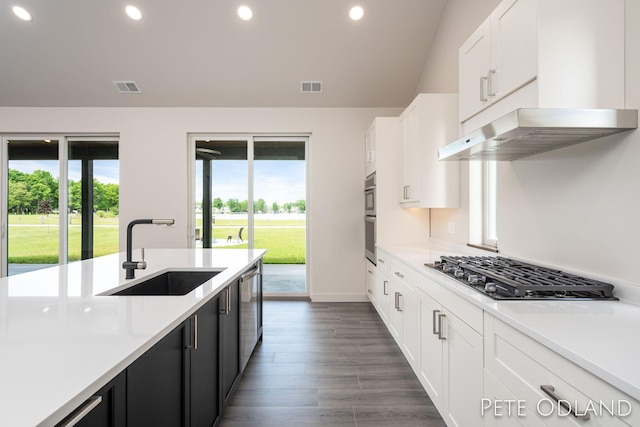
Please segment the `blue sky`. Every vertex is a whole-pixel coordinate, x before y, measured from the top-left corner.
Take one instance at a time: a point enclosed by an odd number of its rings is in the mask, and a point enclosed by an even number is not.
[[[306,199],[306,180],[305,161],[283,160],[255,160],[254,165],[254,189],[255,199],[263,199],[270,205],[274,202],[283,203]],[[248,199],[247,189],[248,183],[247,161],[239,160],[217,160],[213,162],[212,171],[213,197],[219,197],[225,202],[231,198],[236,198],[242,201]],[[201,181],[196,179],[196,200],[202,200],[202,192]],[[201,176],[201,163],[197,161],[197,169],[196,176]]]

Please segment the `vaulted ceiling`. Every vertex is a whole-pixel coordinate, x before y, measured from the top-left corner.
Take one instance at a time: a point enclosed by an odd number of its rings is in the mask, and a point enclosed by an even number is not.
[[[14,1],[29,11],[34,18],[29,22],[21,21],[12,13],[10,4],[4,2],[0,14],[0,106],[49,107],[122,107],[133,106],[164,107],[405,107],[413,98],[446,0],[213,0],[131,0],[144,14],[140,21],[131,20],[124,12],[125,3],[107,0]],[[142,94],[120,94],[112,82],[134,80],[141,90]],[[300,81],[323,81],[322,94],[301,94]],[[356,22],[349,19],[348,10],[359,1],[365,12],[363,19]],[[242,3],[253,9],[253,19],[243,22],[235,12]]]

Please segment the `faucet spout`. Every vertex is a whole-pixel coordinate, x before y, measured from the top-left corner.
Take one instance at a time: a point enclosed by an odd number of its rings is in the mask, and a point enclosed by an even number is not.
[[[176,224],[174,219],[152,219],[152,224],[161,225],[166,225],[168,226]]]
[[[146,262],[144,262],[144,254],[142,261],[132,261],[132,235],[133,227],[138,224],[148,224],[165,225],[169,226],[175,224],[175,219],[137,219],[130,222],[127,227],[126,257],[126,260],[123,264],[123,268],[126,272],[125,279],[132,279],[135,277],[134,272],[137,269],[146,269]]]

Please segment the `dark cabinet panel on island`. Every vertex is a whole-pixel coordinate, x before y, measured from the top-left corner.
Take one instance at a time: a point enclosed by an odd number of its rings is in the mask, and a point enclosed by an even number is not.
[[[192,324],[196,329],[195,337],[197,338],[194,348],[189,351],[191,372],[190,379],[190,399],[191,427],[210,427],[217,423],[221,415],[219,368],[219,315],[220,298],[218,297],[208,303],[197,312]]]
[[[111,381],[81,405],[73,412],[58,424],[55,427],[65,427],[69,426],[84,427],[120,427],[126,425],[126,395],[125,391],[126,383],[125,373],[123,372]]]
[[[224,412],[233,393],[235,382],[238,378],[240,374],[240,305],[239,282],[237,281],[225,289],[225,295],[227,299],[226,305],[221,311],[220,323],[221,329],[221,365],[223,408]]]
[[[124,371],[56,426],[125,427],[139,426],[170,427],[213,427],[219,424],[226,408],[236,389],[243,369],[241,356],[242,326],[243,322],[252,328],[252,339],[243,351],[250,356],[262,333],[262,296],[261,261],[244,272],[252,276],[251,305],[242,304],[241,285],[242,279],[235,280],[175,328],[128,366]]]
[[[176,328],[129,366],[127,370],[127,422],[129,426],[140,426],[147,425],[157,427],[172,427],[188,425],[186,406],[187,401],[186,378],[188,368],[185,347],[190,337],[189,320]]]

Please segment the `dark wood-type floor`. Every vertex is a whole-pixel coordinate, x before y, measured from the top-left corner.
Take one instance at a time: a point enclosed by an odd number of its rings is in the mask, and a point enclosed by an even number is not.
[[[445,424],[373,307],[368,303],[314,303],[298,301],[265,301],[263,343],[258,345],[220,427],[255,426],[333,426],[402,426],[441,427]]]

